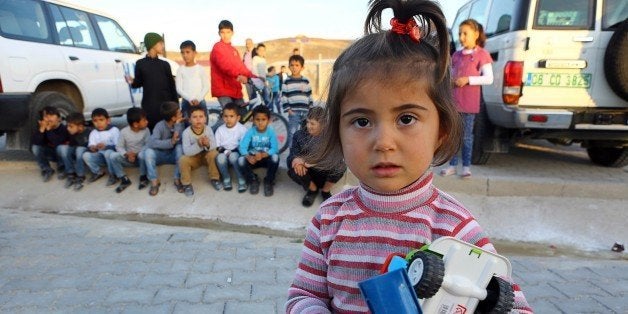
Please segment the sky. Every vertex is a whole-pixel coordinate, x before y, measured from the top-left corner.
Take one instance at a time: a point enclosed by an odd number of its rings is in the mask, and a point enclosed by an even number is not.
[[[315,38],[340,39],[357,39],[363,34],[363,25],[367,10],[367,0],[210,0],[153,0],[149,1],[111,0],[64,0],[64,2],[95,10],[115,19],[126,31],[136,44],[142,41],[145,33],[154,32],[165,35],[167,51],[178,51],[179,44],[185,40],[191,40],[196,43],[198,51],[209,51],[218,38],[218,23],[225,18],[234,24],[234,36],[231,42],[235,45],[244,45],[245,38],[252,38],[256,43],[279,38],[291,38],[302,35]],[[454,19],[457,10],[466,0],[439,0],[449,24]]]

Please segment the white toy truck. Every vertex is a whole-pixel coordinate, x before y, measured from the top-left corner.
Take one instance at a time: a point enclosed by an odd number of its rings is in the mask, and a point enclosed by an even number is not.
[[[511,266],[509,261],[504,257],[451,237],[442,237],[418,250],[413,250],[404,257],[394,254],[389,257],[382,270],[384,274],[359,283],[360,289],[371,311],[376,314],[385,313],[433,313],[444,314],[489,313],[508,313],[514,306],[514,293],[511,284],[502,278],[511,278]]]

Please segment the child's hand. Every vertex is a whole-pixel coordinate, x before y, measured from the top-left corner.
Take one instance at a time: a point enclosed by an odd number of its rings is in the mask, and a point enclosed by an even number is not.
[[[39,130],[40,133],[44,133],[47,129],[47,125],[48,125],[47,121],[44,119],[40,120],[38,120]]]
[[[136,159],[137,155],[137,153],[129,151],[125,154],[127,159],[127,160],[132,163],[134,163]]]
[[[460,77],[455,80],[455,85],[458,87],[462,87],[468,84],[469,84],[469,77]]]
[[[125,79],[128,84],[132,84],[134,80],[133,79],[131,76],[127,75],[125,75]]]
[[[97,150],[101,150],[105,148],[106,144],[105,146],[105,143],[101,143],[103,142],[99,143],[96,145]]]
[[[249,163],[249,164],[254,165],[258,161],[254,155],[247,155],[246,158]]]
[[[236,79],[239,82],[243,84],[247,83],[248,80],[246,76],[242,75],[238,75]]]
[[[89,150],[92,152],[97,152],[98,150],[96,146],[92,145],[93,146],[89,146]]]
[[[255,155],[256,162],[257,161],[259,161],[265,157],[264,154],[266,153],[261,152],[257,152]]]
[[[176,130],[173,134],[172,139],[171,137],[171,142],[173,145],[177,143],[179,139],[179,134]]]
[[[193,100],[191,100],[190,103],[192,106],[197,106],[201,103],[197,100],[195,99]]]

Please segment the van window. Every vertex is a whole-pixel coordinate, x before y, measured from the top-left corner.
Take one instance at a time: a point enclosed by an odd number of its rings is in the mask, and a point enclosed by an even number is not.
[[[30,0],[7,0],[1,2],[0,9],[0,31],[4,37],[18,39],[41,42],[50,42],[50,36],[43,9],[42,3]]]
[[[595,0],[539,0],[534,21],[534,29],[593,29],[593,18],[594,14]]]
[[[498,1],[493,1],[490,16],[489,14],[487,25],[485,25],[485,32],[488,37],[499,34],[505,33],[511,30],[511,26],[512,18],[516,0],[502,0]]]
[[[602,29],[606,30],[610,28],[618,25],[628,18],[628,1],[624,0],[606,0],[604,3],[602,23]]]
[[[96,15],[95,16],[95,20],[104,38],[107,49],[111,51],[133,53],[137,52],[134,45],[127,35],[118,24],[114,21],[108,18]]]
[[[55,25],[58,35],[59,44],[69,46],[98,49],[100,48],[96,38],[95,33],[90,21],[87,13],[69,8],[51,5],[51,11],[54,19]]]

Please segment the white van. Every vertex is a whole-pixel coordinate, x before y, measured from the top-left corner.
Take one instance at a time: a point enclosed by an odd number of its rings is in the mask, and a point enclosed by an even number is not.
[[[54,1],[26,0],[1,0],[0,5],[0,133],[7,133],[7,146],[11,148],[29,148],[31,128],[36,125],[37,113],[45,106],[51,105],[59,108],[63,116],[73,112],[82,112],[89,118],[92,110],[98,107],[105,108],[112,116],[124,114],[134,103],[141,103],[141,90],[131,90],[124,77],[126,73],[133,75],[135,61],[141,57],[137,47],[116,21],[109,17],[81,8]]]
[[[506,152],[513,141],[524,138],[546,139],[554,143],[567,145],[578,143],[585,147],[592,162],[605,166],[620,167],[628,163],[628,0],[472,0],[460,8],[452,26],[453,37],[457,41],[458,27],[463,20],[473,18],[483,25],[488,38],[485,47],[493,59],[494,84],[482,87],[483,101],[480,114],[476,118],[473,164],[485,164],[492,152]]]

